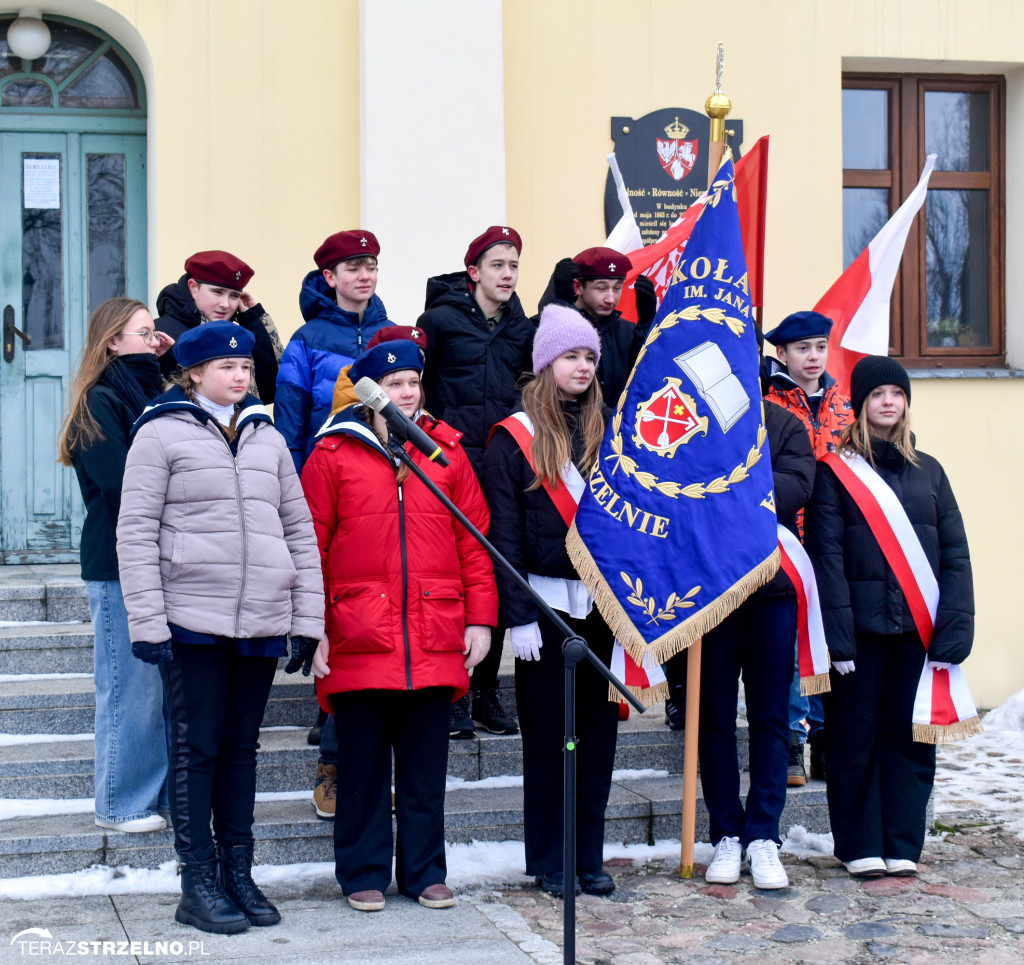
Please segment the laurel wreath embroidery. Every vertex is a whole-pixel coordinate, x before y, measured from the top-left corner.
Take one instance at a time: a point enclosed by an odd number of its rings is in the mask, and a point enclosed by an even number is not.
[[[681,321],[693,321],[701,318],[714,324],[725,324],[736,336],[741,336],[747,323],[742,319],[728,316],[724,309],[714,307],[705,309],[691,305],[679,312],[674,311],[665,316],[660,324],[652,333],[646,344],[652,344],[660,335],[663,330],[673,327]]]
[[[681,597],[675,592],[670,593],[663,608],[659,608],[653,596],[644,597],[644,586],[641,578],[637,577],[634,583],[625,571],[620,571],[620,576],[631,591],[628,602],[642,609],[649,618],[647,623],[658,625],[661,620],[671,621],[676,618],[676,608],[684,609],[694,607],[695,603],[690,599],[702,589],[700,585],[693,587],[685,596]]]
[[[622,414],[620,409],[612,420],[614,434],[610,445],[614,454],[605,457],[606,461],[614,461],[613,474],[621,469],[626,476],[634,478],[638,484],[648,491],[656,491],[671,498],[676,498],[680,495],[696,499],[703,498],[707,495],[727,492],[731,486],[738,484],[749,477],[749,472],[761,458],[761,450],[767,436],[766,428],[763,424],[758,427],[756,446],[751,447],[744,462],[737,466],[727,475],[720,476],[706,483],[696,482],[685,485],[673,480],[660,481],[653,473],[638,470],[638,462],[625,454],[621,432]]]
[[[716,207],[719,203],[723,193],[726,188],[731,188],[732,200],[736,201],[736,191],[733,179],[721,179],[713,182],[710,192],[708,202],[712,207]]]

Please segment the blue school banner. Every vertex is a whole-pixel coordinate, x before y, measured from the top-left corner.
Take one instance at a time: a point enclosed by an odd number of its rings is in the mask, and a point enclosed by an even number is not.
[[[773,484],[759,382],[759,359],[737,208],[732,161],[720,168],[632,375],[618,402],[567,540],[570,556],[609,625],[637,663],[663,662],[718,624],[755,589],[775,575],[779,559]]]

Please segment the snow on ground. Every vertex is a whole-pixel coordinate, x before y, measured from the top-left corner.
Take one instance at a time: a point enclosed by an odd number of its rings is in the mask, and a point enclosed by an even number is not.
[[[965,817],[975,823],[997,823],[1024,839],[1024,783],[1021,778],[1024,761],[1024,691],[1020,691],[983,718],[984,732],[960,743],[941,746],[938,751],[938,769],[935,785],[935,816],[938,823],[943,825],[945,816],[963,821]]]
[[[10,746],[23,744],[57,742],[78,741],[94,741],[94,733],[81,733],[64,735],[54,734],[0,734],[0,746]]]
[[[23,674],[0,674],[0,682],[24,682],[59,679],[63,680],[82,679],[92,679],[94,675],[91,673],[27,673]]]

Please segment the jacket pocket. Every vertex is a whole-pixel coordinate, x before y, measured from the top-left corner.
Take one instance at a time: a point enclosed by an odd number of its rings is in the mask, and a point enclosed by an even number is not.
[[[332,648],[347,652],[383,652],[395,650],[395,643],[390,632],[390,602],[387,583],[383,581],[365,583],[333,584],[329,586],[327,619],[329,640]]]
[[[424,578],[420,580],[420,601],[423,613],[423,632],[422,649],[430,651],[462,651],[465,646],[465,616],[464,593],[460,581]]]

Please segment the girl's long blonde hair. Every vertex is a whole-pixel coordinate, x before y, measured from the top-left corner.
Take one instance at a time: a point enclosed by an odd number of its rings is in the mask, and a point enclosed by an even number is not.
[[[522,393],[523,408],[535,427],[531,452],[537,475],[527,491],[536,490],[546,481],[555,489],[560,483],[560,471],[572,457],[571,439],[561,405],[562,399],[557,386],[552,368],[548,366],[534,379],[525,386]],[[603,404],[601,390],[595,376],[589,387],[579,396],[581,425],[584,443],[584,460],[583,473],[585,477],[596,459],[604,433]]]
[[[876,466],[870,440],[873,435],[867,414],[867,399],[855,421],[844,429],[840,441],[840,449],[863,456],[875,468]],[[909,406],[908,402],[900,419],[895,426],[890,440],[908,463],[917,466],[919,461],[911,436]]]
[[[61,464],[71,467],[73,452],[91,446],[104,438],[102,431],[86,404],[88,392],[96,385],[114,356],[109,353],[107,343],[119,334],[134,314],[141,309],[147,311],[147,306],[135,299],[120,297],[102,302],[90,315],[81,362],[72,384],[68,411],[59,438],[58,459]]]

